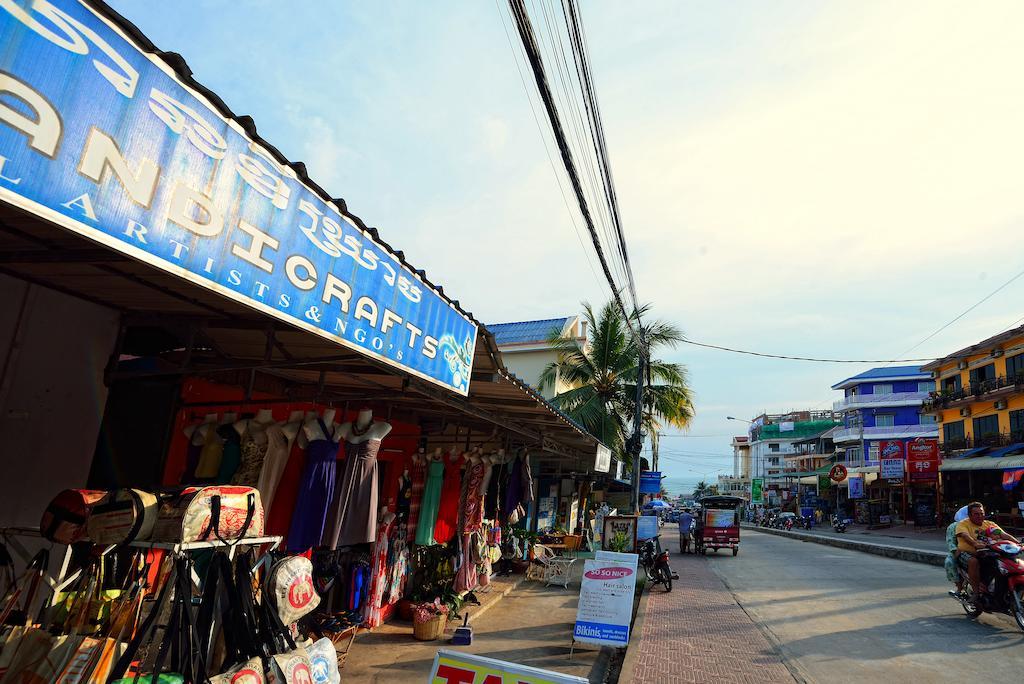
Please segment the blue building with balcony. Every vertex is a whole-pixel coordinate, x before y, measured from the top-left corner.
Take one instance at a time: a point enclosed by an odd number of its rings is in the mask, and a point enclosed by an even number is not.
[[[905,443],[918,438],[938,438],[938,426],[933,415],[921,414],[922,405],[934,388],[934,382],[930,373],[917,366],[891,366],[872,369],[846,379],[832,386],[833,390],[843,390],[844,398],[834,403],[834,410],[843,415],[843,426],[833,434],[837,452],[837,460],[853,467],[879,465],[879,441],[900,441]]]

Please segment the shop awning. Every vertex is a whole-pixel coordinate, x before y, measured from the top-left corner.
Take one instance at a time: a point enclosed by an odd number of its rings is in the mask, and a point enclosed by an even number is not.
[[[1024,443],[1017,443],[1012,445],[996,449],[989,453],[986,457],[993,458],[998,458],[1015,454],[1020,451],[1024,450]]]
[[[1018,455],[1009,457],[995,458],[951,459],[943,461],[939,468],[940,472],[949,472],[979,470],[1002,470],[1016,468],[1024,468],[1024,455]]]
[[[202,376],[285,401],[374,403],[421,423],[462,426],[484,436],[504,430],[560,465],[583,472],[594,469],[598,440],[506,369],[490,331],[351,211],[345,203],[313,182],[303,163],[290,161],[258,135],[252,118],[237,115],[215,94],[196,81],[181,55],[157,49],[136,27],[102,3],[71,3],[75,20],[128,53],[144,88],[129,79],[120,84],[111,69],[92,54],[46,40],[42,33],[21,27],[0,61],[7,76],[24,81],[18,92],[33,93],[31,107],[52,106],[29,117],[13,108],[24,127],[39,121],[60,123],[54,136],[29,135],[3,152],[3,176],[17,182],[0,184],[0,273],[120,312],[121,328],[105,381]],[[118,359],[135,356],[159,360],[151,369],[119,369]]]
[[[979,447],[968,450],[963,452],[954,458],[970,458],[979,455],[983,452],[990,448],[986,446],[987,447]]]

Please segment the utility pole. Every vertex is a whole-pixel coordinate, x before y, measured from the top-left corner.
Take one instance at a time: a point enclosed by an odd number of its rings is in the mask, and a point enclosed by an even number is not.
[[[632,479],[632,493],[631,502],[634,513],[639,513],[640,507],[640,470],[641,466],[640,455],[642,447],[643,397],[643,386],[645,375],[645,355],[643,329],[638,323],[637,334],[638,338],[637,343],[638,352],[636,388],[633,434],[629,441],[629,449],[633,456]]]

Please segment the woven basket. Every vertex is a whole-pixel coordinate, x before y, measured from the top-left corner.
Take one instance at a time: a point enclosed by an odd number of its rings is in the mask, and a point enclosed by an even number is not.
[[[415,639],[422,641],[431,641],[440,638],[445,630],[447,615],[438,615],[422,623],[414,621],[413,632]]]

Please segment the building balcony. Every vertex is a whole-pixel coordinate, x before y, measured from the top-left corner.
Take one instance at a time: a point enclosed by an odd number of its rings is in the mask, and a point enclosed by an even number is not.
[[[897,407],[902,406],[917,406],[929,399],[931,392],[904,392],[900,393],[878,394],[860,394],[848,396],[841,400],[834,402],[834,411],[841,412],[864,408]]]
[[[929,398],[922,404],[922,412],[933,413],[949,408],[961,407],[980,400],[994,399],[1001,396],[1024,390],[1024,373],[1013,376],[1001,376],[992,379],[966,385],[957,389],[945,389],[929,393]]]
[[[993,447],[1008,446],[1024,442],[1024,431],[1016,431],[1009,433],[1001,433],[972,437],[967,437],[951,440],[944,440],[940,445],[941,451],[947,455],[960,451],[986,447]]]
[[[901,425],[878,427],[857,427],[845,428],[837,431],[832,435],[835,443],[859,441],[862,437],[866,440],[907,439],[923,437],[938,437],[938,426],[934,424],[914,424],[910,425]]]

